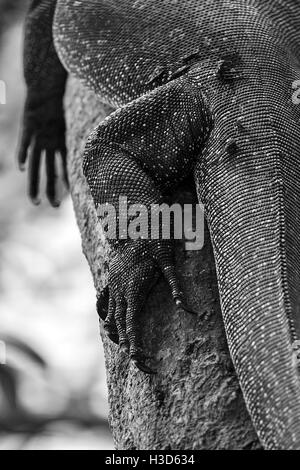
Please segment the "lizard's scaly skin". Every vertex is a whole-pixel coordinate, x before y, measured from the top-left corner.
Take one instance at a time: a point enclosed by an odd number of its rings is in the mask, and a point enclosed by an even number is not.
[[[66,69],[79,78],[105,101],[119,109],[95,129],[88,142],[84,157],[84,170],[96,205],[103,202],[116,203],[120,195],[126,195],[131,203],[151,204],[163,201],[166,191],[172,190],[193,168],[199,199],[204,203],[214,248],[223,316],[230,350],[249,411],[263,445],[269,449],[300,449],[300,383],[292,346],[299,323],[300,247],[300,150],[300,108],[292,103],[292,83],[300,78],[300,8],[298,0],[94,0],[62,0],[57,2],[53,27],[56,50]],[[165,274],[175,299],[180,299],[172,257],[171,243],[156,241],[118,241],[112,244],[116,255],[110,266],[109,309],[106,324],[110,337],[127,349],[129,339],[130,353],[141,369],[151,372],[140,358],[135,319],[159,267]],[[41,0],[32,2],[27,29],[28,35],[26,52],[29,90],[28,97],[41,94],[41,100],[47,101],[49,85],[62,97],[65,78],[46,31],[51,27],[55,1]],[[46,59],[42,69],[35,66],[46,54],[47,47],[56,66],[49,67]],[[47,16],[48,29],[39,23],[42,13]],[[47,114],[37,128],[37,133],[47,120]]]

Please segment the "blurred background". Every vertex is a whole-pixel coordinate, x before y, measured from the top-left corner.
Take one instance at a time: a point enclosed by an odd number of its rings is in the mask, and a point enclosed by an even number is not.
[[[26,177],[17,170],[15,155],[25,92],[22,74],[22,41],[24,16],[27,2],[23,0],[0,0],[0,84],[4,82],[6,90],[6,104],[0,103],[0,314],[0,362],[7,362],[0,365],[0,450],[112,449],[113,445],[107,422],[107,396],[103,352],[99,335],[98,320],[95,308],[95,294],[88,266],[81,251],[81,243],[69,195],[58,210],[52,209],[45,200],[39,207],[32,207],[26,196]]]

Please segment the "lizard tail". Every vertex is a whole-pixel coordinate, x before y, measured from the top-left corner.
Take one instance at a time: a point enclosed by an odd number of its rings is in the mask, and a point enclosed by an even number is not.
[[[258,163],[255,159],[243,160],[243,165],[226,164],[226,168],[221,164],[211,171],[208,185],[212,185],[212,191],[207,188],[206,203],[208,210],[208,217],[216,262],[221,303],[228,343],[247,406],[260,439],[266,449],[300,449],[300,382],[296,356],[293,347],[296,337],[293,316],[299,306],[299,295],[293,286],[297,280],[299,266],[292,249],[292,235],[297,233],[296,228],[297,218],[288,207],[289,202],[284,192],[280,177],[271,177],[279,159],[275,152]]]
[[[204,203],[215,255],[221,305],[229,348],[248,410],[263,446],[267,449],[300,449],[300,378],[295,347],[300,330],[300,178],[299,155],[300,133],[300,108],[294,105],[290,96],[290,85],[295,75],[293,62],[275,59],[280,56],[277,46],[269,45],[270,52],[268,56],[273,58],[269,65],[271,72],[262,73],[261,68],[265,62],[261,50],[252,56],[248,50],[239,70],[244,74],[245,80],[236,80],[231,88],[215,83],[215,93],[209,94],[209,103],[213,116],[213,129],[204,147],[195,172],[199,198]]]

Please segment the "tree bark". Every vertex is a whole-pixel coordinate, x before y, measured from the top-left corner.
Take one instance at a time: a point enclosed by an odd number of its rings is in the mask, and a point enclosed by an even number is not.
[[[154,376],[148,376],[139,371],[118,351],[118,347],[108,340],[100,326],[106,362],[110,412],[109,421],[115,444],[117,449],[185,450],[220,449],[254,449],[261,448],[248,415],[228,351],[219,302],[215,265],[208,231],[205,227],[205,245],[201,251],[184,251],[184,243],[179,243],[176,254],[178,271],[183,289],[190,304],[199,312],[198,316],[177,313],[172,303],[168,287],[161,279],[154,289],[141,316],[141,322],[146,353],[153,358],[158,373]],[[78,81],[70,79],[66,99],[66,110],[68,129],[69,171],[73,204],[82,239],[82,246],[91,270],[96,290],[100,292],[107,283],[107,262],[110,256],[81,167],[82,153],[88,133],[112,110],[102,104],[94,94],[83,88]],[[186,202],[193,198],[192,192],[183,189],[178,200]]]

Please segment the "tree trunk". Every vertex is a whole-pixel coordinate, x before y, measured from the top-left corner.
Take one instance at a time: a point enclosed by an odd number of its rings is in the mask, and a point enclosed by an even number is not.
[[[109,421],[117,449],[185,450],[220,449],[252,449],[261,448],[247,412],[229,354],[221,314],[213,254],[208,232],[206,227],[204,248],[200,251],[185,251],[183,242],[177,246],[177,267],[183,289],[190,304],[200,313],[197,317],[190,314],[179,314],[175,311],[166,282],[162,280],[156,285],[141,316],[141,322],[146,353],[153,358],[158,372],[155,376],[146,375],[139,371],[118,351],[118,347],[107,339],[101,326],[101,333],[106,361],[110,411]],[[109,113],[110,109],[102,105],[95,95],[85,89],[75,80],[71,79],[68,85],[66,104],[68,128],[69,168],[73,204],[82,239],[83,250],[91,270],[96,290],[100,292],[107,283],[107,264],[109,253],[81,167],[82,153],[86,139],[93,127]],[[191,200],[192,194],[185,190],[180,194],[180,200]]]

